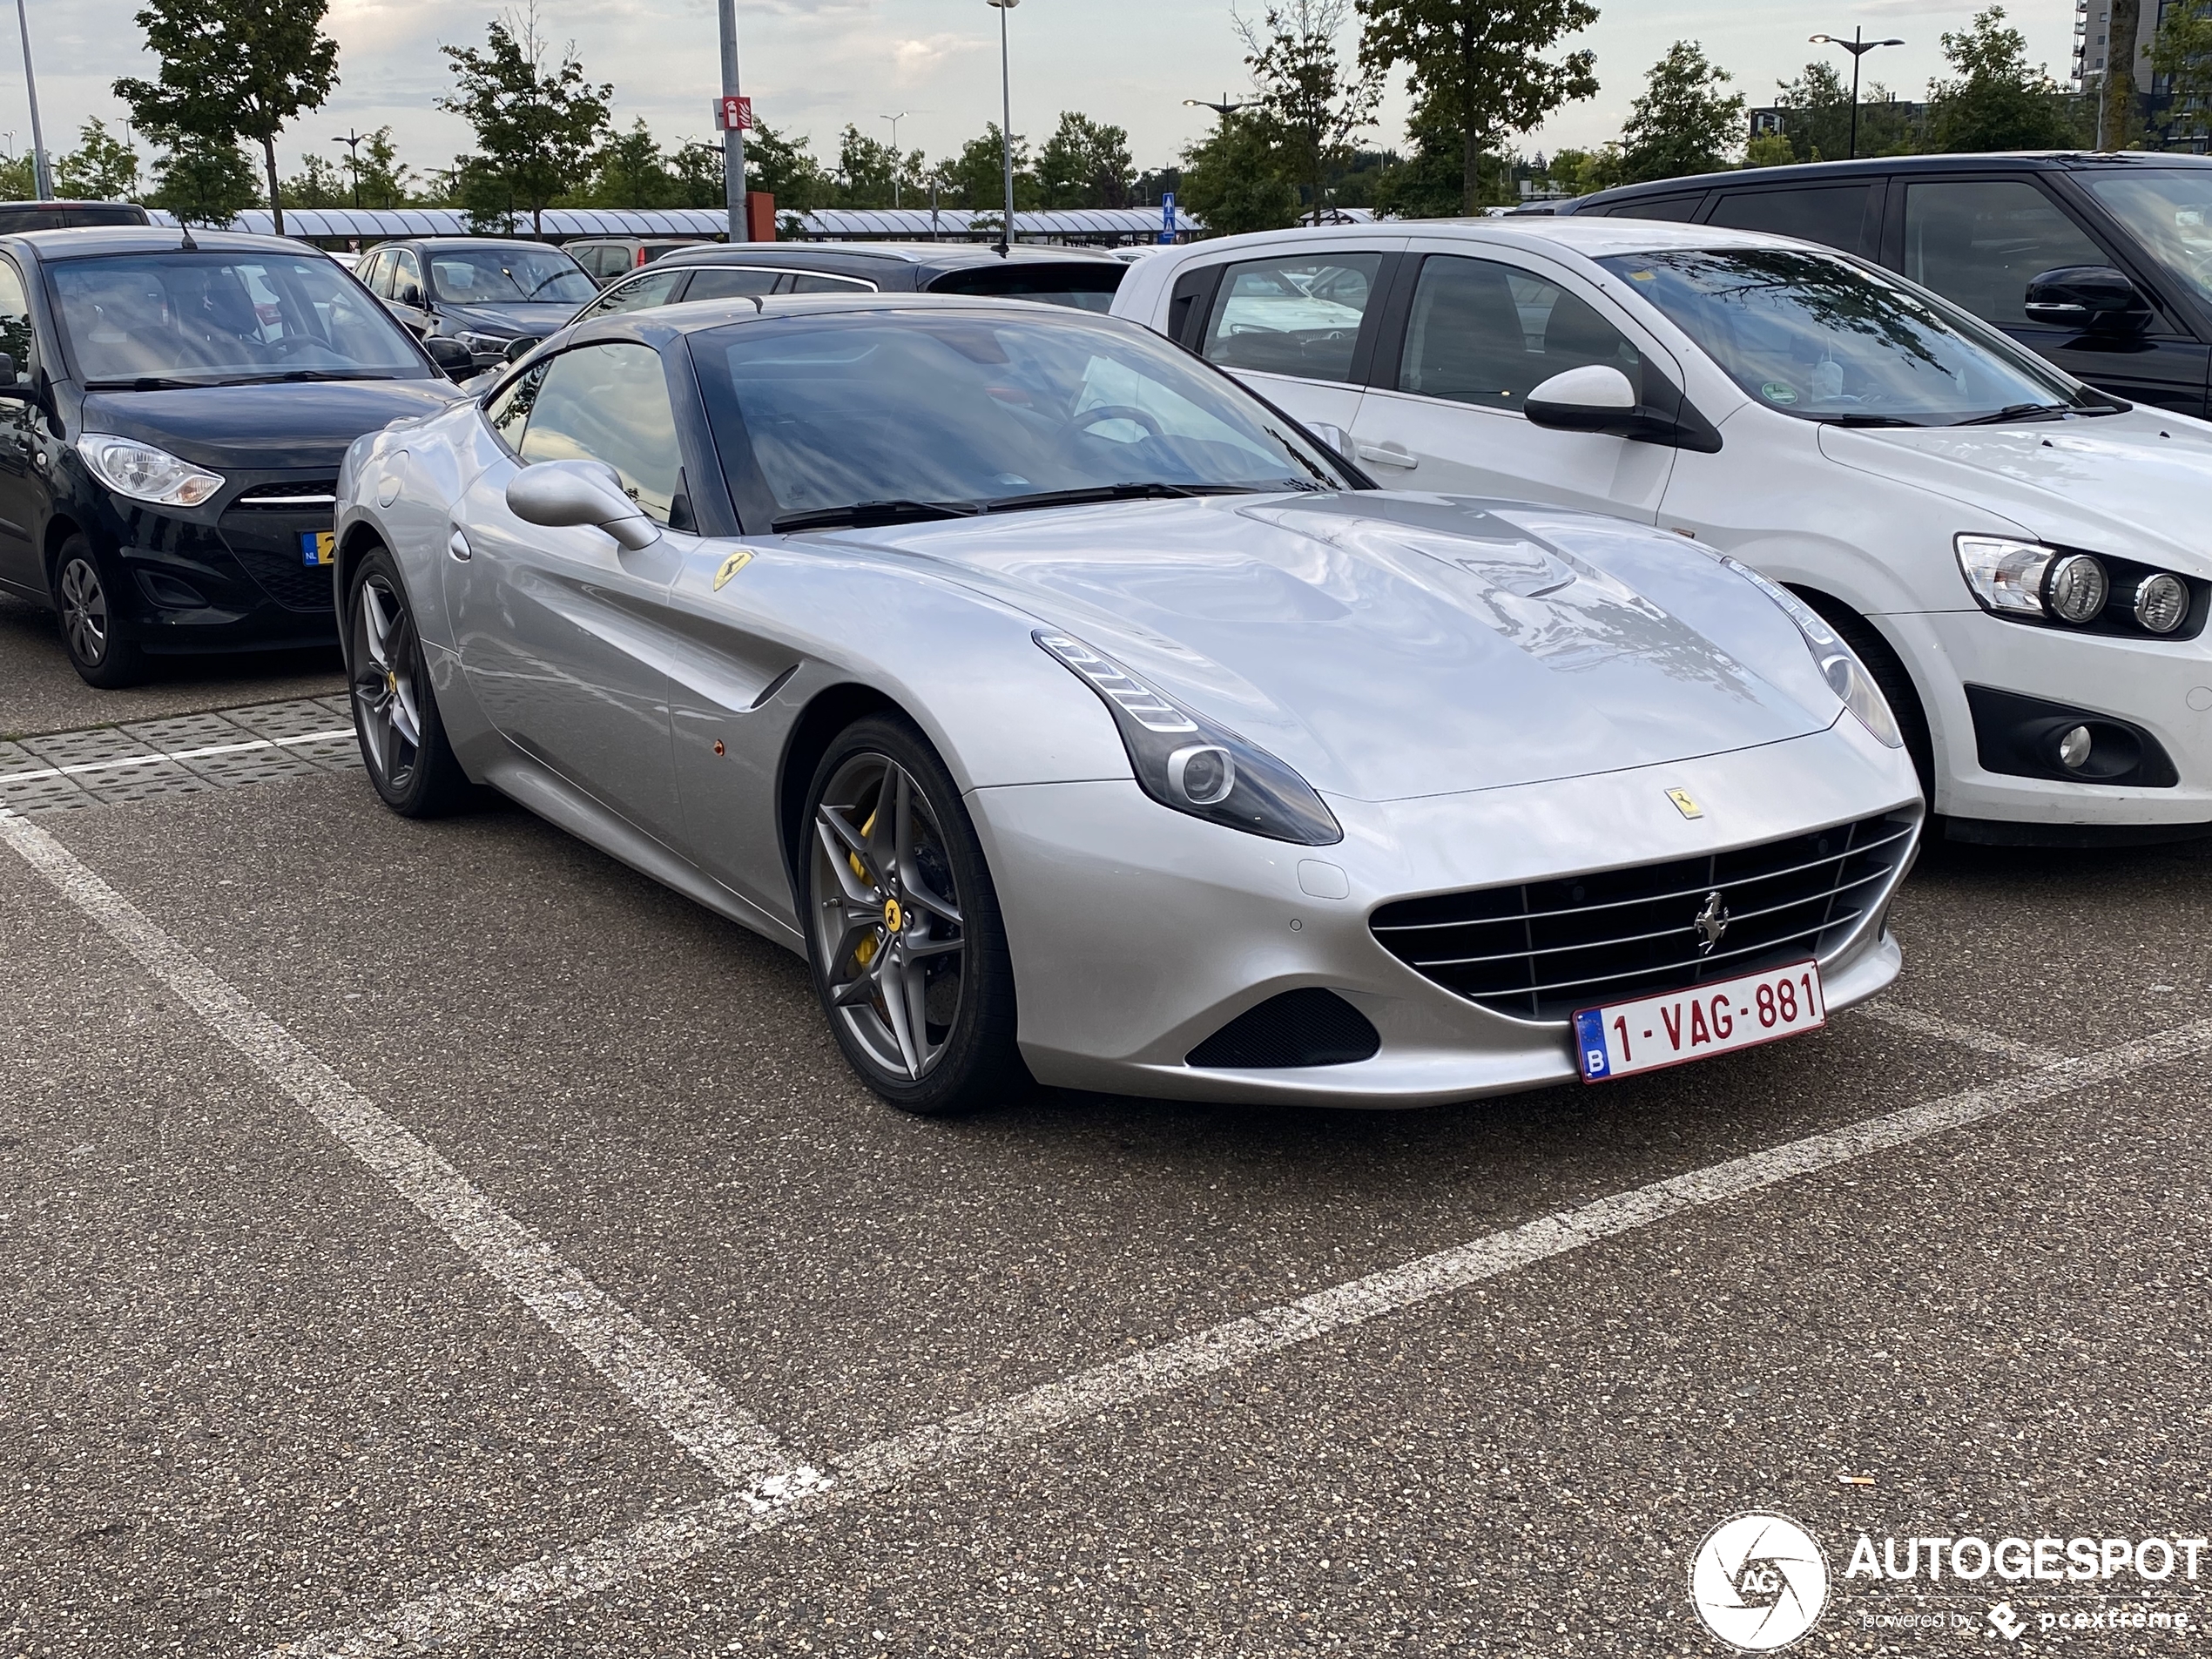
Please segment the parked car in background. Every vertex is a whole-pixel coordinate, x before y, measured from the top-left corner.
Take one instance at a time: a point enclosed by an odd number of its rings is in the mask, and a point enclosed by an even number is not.
[[[0,235],[47,230],[151,224],[151,217],[145,207],[132,203],[48,200],[0,202]]]
[[[516,339],[533,341],[556,328],[598,292],[590,277],[564,252],[544,243],[496,239],[422,238],[381,243],[367,256],[355,273],[408,331],[422,340],[455,340],[469,360],[452,368],[461,376],[500,363]]]
[[[1796,592],[1865,659],[1898,712],[1933,805],[1955,838],[2067,845],[2212,833],[2212,552],[2202,529],[2212,495],[2212,428],[2096,392],[1953,305],[1862,260],[1759,233],[1624,218],[1580,216],[1318,228],[1225,239],[1170,251],[1134,266],[1115,307],[1227,368],[1312,428],[1327,426],[1375,475],[1445,496],[1528,498],[1617,515],[1716,547]],[[1360,318],[1352,328],[1278,298],[1322,292]]]
[[[2083,381],[2126,398],[2203,417],[2212,407],[2212,158],[2174,152],[2126,152],[1911,156],[1766,168],[1638,184],[1528,211],[1563,215],[1653,219],[1772,233],[1817,241],[1878,262],[1963,307]]]
[[[404,418],[438,413],[460,397],[415,341],[321,253],[289,239],[201,232],[191,243],[166,227],[49,231],[0,239],[0,589],[57,610],[71,662],[89,684],[110,688],[138,678],[150,655],[317,645],[334,641],[333,496],[341,458],[354,437]]]
[[[574,239],[562,245],[563,249],[602,287],[678,249],[699,246],[713,246],[706,238],[664,236],[658,237],[619,237]]]
[[[1232,381],[1128,322],[1003,301],[854,293],[654,309],[590,319],[557,335],[479,402],[356,443],[341,475],[339,533],[354,709],[372,785],[395,812],[421,816],[486,783],[678,891],[807,958],[826,1022],[856,1073],[894,1105],[929,1113],[995,1101],[1026,1079],[1110,1092],[1337,1105],[1411,1105],[1642,1070],[1804,1030],[1889,983],[1900,961],[1884,921],[1922,819],[1918,786],[1882,697],[1817,616],[1740,567],[1645,527],[1556,508],[1386,494]]]

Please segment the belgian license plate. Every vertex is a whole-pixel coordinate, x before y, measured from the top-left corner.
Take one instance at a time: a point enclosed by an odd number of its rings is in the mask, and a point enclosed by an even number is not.
[[[1595,1082],[1686,1062],[1815,1030],[1826,1023],[1826,1011],[1817,961],[1804,961],[1781,968],[1699,985],[1682,991],[1580,1011],[1574,1017],[1578,1065],[1583,1082]]]
[[[304,565],[310,566],[329,565],[334,561],[335,542],[334,531],[304,531],[300,533],[300,541]]]

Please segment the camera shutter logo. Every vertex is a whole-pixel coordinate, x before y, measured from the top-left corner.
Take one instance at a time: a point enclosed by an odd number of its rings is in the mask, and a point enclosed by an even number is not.
[[[1754,1512],[1732,1516],[1709,1533],[1693,1556],[1689,1574],[1689,1597],[1701,1620],[1714,1635],[1738,1650],[1757,1652],[1778,1650],[1796,1642],[1811,1629],[1824,1607],[1831,1581],[1825,1559],[1815,1541],[1793,1521],[1774,1514]]]

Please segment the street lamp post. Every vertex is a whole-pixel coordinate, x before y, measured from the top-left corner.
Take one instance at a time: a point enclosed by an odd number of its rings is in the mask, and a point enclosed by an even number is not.
[[[891,150],[894,165],[894,211],[902,206],[900,176],[902,167],[898,137],[899,123],[914,111],[908,111],[892,114],[880,115],[879,118],[887,120],[892,125],[892,142]]]
[[[725,123],[723,132],[727,240],[733,244],[750,239],[746,219],[744,132],[740,126]],[[734,0],[719,0],[718,18],[722,94],[725,100],[739,97],[739,61]]]
[[[361,206],[361,199],[358,155],[358,146],[367,135],[360,135],[349,127],[349,134],[337,136],[332,140],[347,145],[349,151],[348,166],[353,177],[353,206],[357,212]]]
[[[1863,29],[1855,27],[1853,37],[1849,40],[1824,33],[1817,33],[1809,37],[1811,44],[1829,44],[1837,45],[1852,54],[1853,63],[1849,148],[1849,158],[1855,158],[1858,117],[1860,60],[1866,52],[1884,47],[1904,45],[1905,42],[1895,37],[1869,42],[1863,40]]]
[[[34,191],[37,200],[53,199],[53,189],[42,135],[24,0],[17,0],[26,83],[27,98],[31,132]]]
[[[1182,103],[1187,107],[1204,107],[1214,110],[1224,123],[1231,114],[1253,105],[1251,102],[1237,102],[1230,100],[1225,94],[1219,102],[1186,98]]]
[[[1001,28],[1002,103],[1001,141],[1004,185],[1004,219],[999,253],[1008,257],[1015,236],[1014,175],[1011,146],[1010,92],[1010,54],[1007,16],[1021,0],[987,0],[987,3],[1000,10]]]

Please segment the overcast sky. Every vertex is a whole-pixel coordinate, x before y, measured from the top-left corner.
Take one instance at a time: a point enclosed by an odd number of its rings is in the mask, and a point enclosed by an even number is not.
[[[981,0],[738,0],[745,89],[772,125],[813,137],[816,155],[833,160],[838,133],[848,120],[882,138],[891,128],[878,117],[907,109],[900,143],[941,156],[981,130],[999,112],[997,13]],[[1026,0],[1011,16],[1015,132],[1040,139],[1066,108],[1126,127],[1139,166],[1169,163],[1211,117],[1181,100],[1237,91],[1245,82],[1227,0]],[[1601,92],[1563,111],[1528,141],[1532,146],[1586,145],[1615,136],[1648,67],[1676,38],[1698,40],[1756,105],[1819,51],[1804,38],[1816,30],[1903,36],[1907,44],[1868,55],[1866,76],[1913,98],[1942,67],[1939,34],[1963,26],[1976,8],[1971,0],[1603,0],[1601,20],[1576,43],[1595,51]],[[332,0],[327,27],[341,45],[341,83],[330,105],[287,132],[280,153],[287,172],[308,147],[334,152],[328,135],[392,125],[404,158],[418,168],[444,166],[469,144],[465,124],[432,106],[450,82],[438,44],[475,42],[502,7],[472,0]],[[664,143],[707,135],[717,82],[714,0],[539,0],[543,30],[556,44],[572,39],[592,79],[613,83],[618,119],[643,116]],[[27,0],[48,148],[66,151],[87,117],[123,118],[109,86],[118,76],[151,72],[133,17],[143,0]],[[2018,0],[2009,14],[2055,76],[2068,74],[2073,12],[2069,0]],[[29,145],[29,123],[11,19],[0,13],[0,136],[13,152]],[[1393,97],[1379,138],[1399,142],[1405,100]]]

